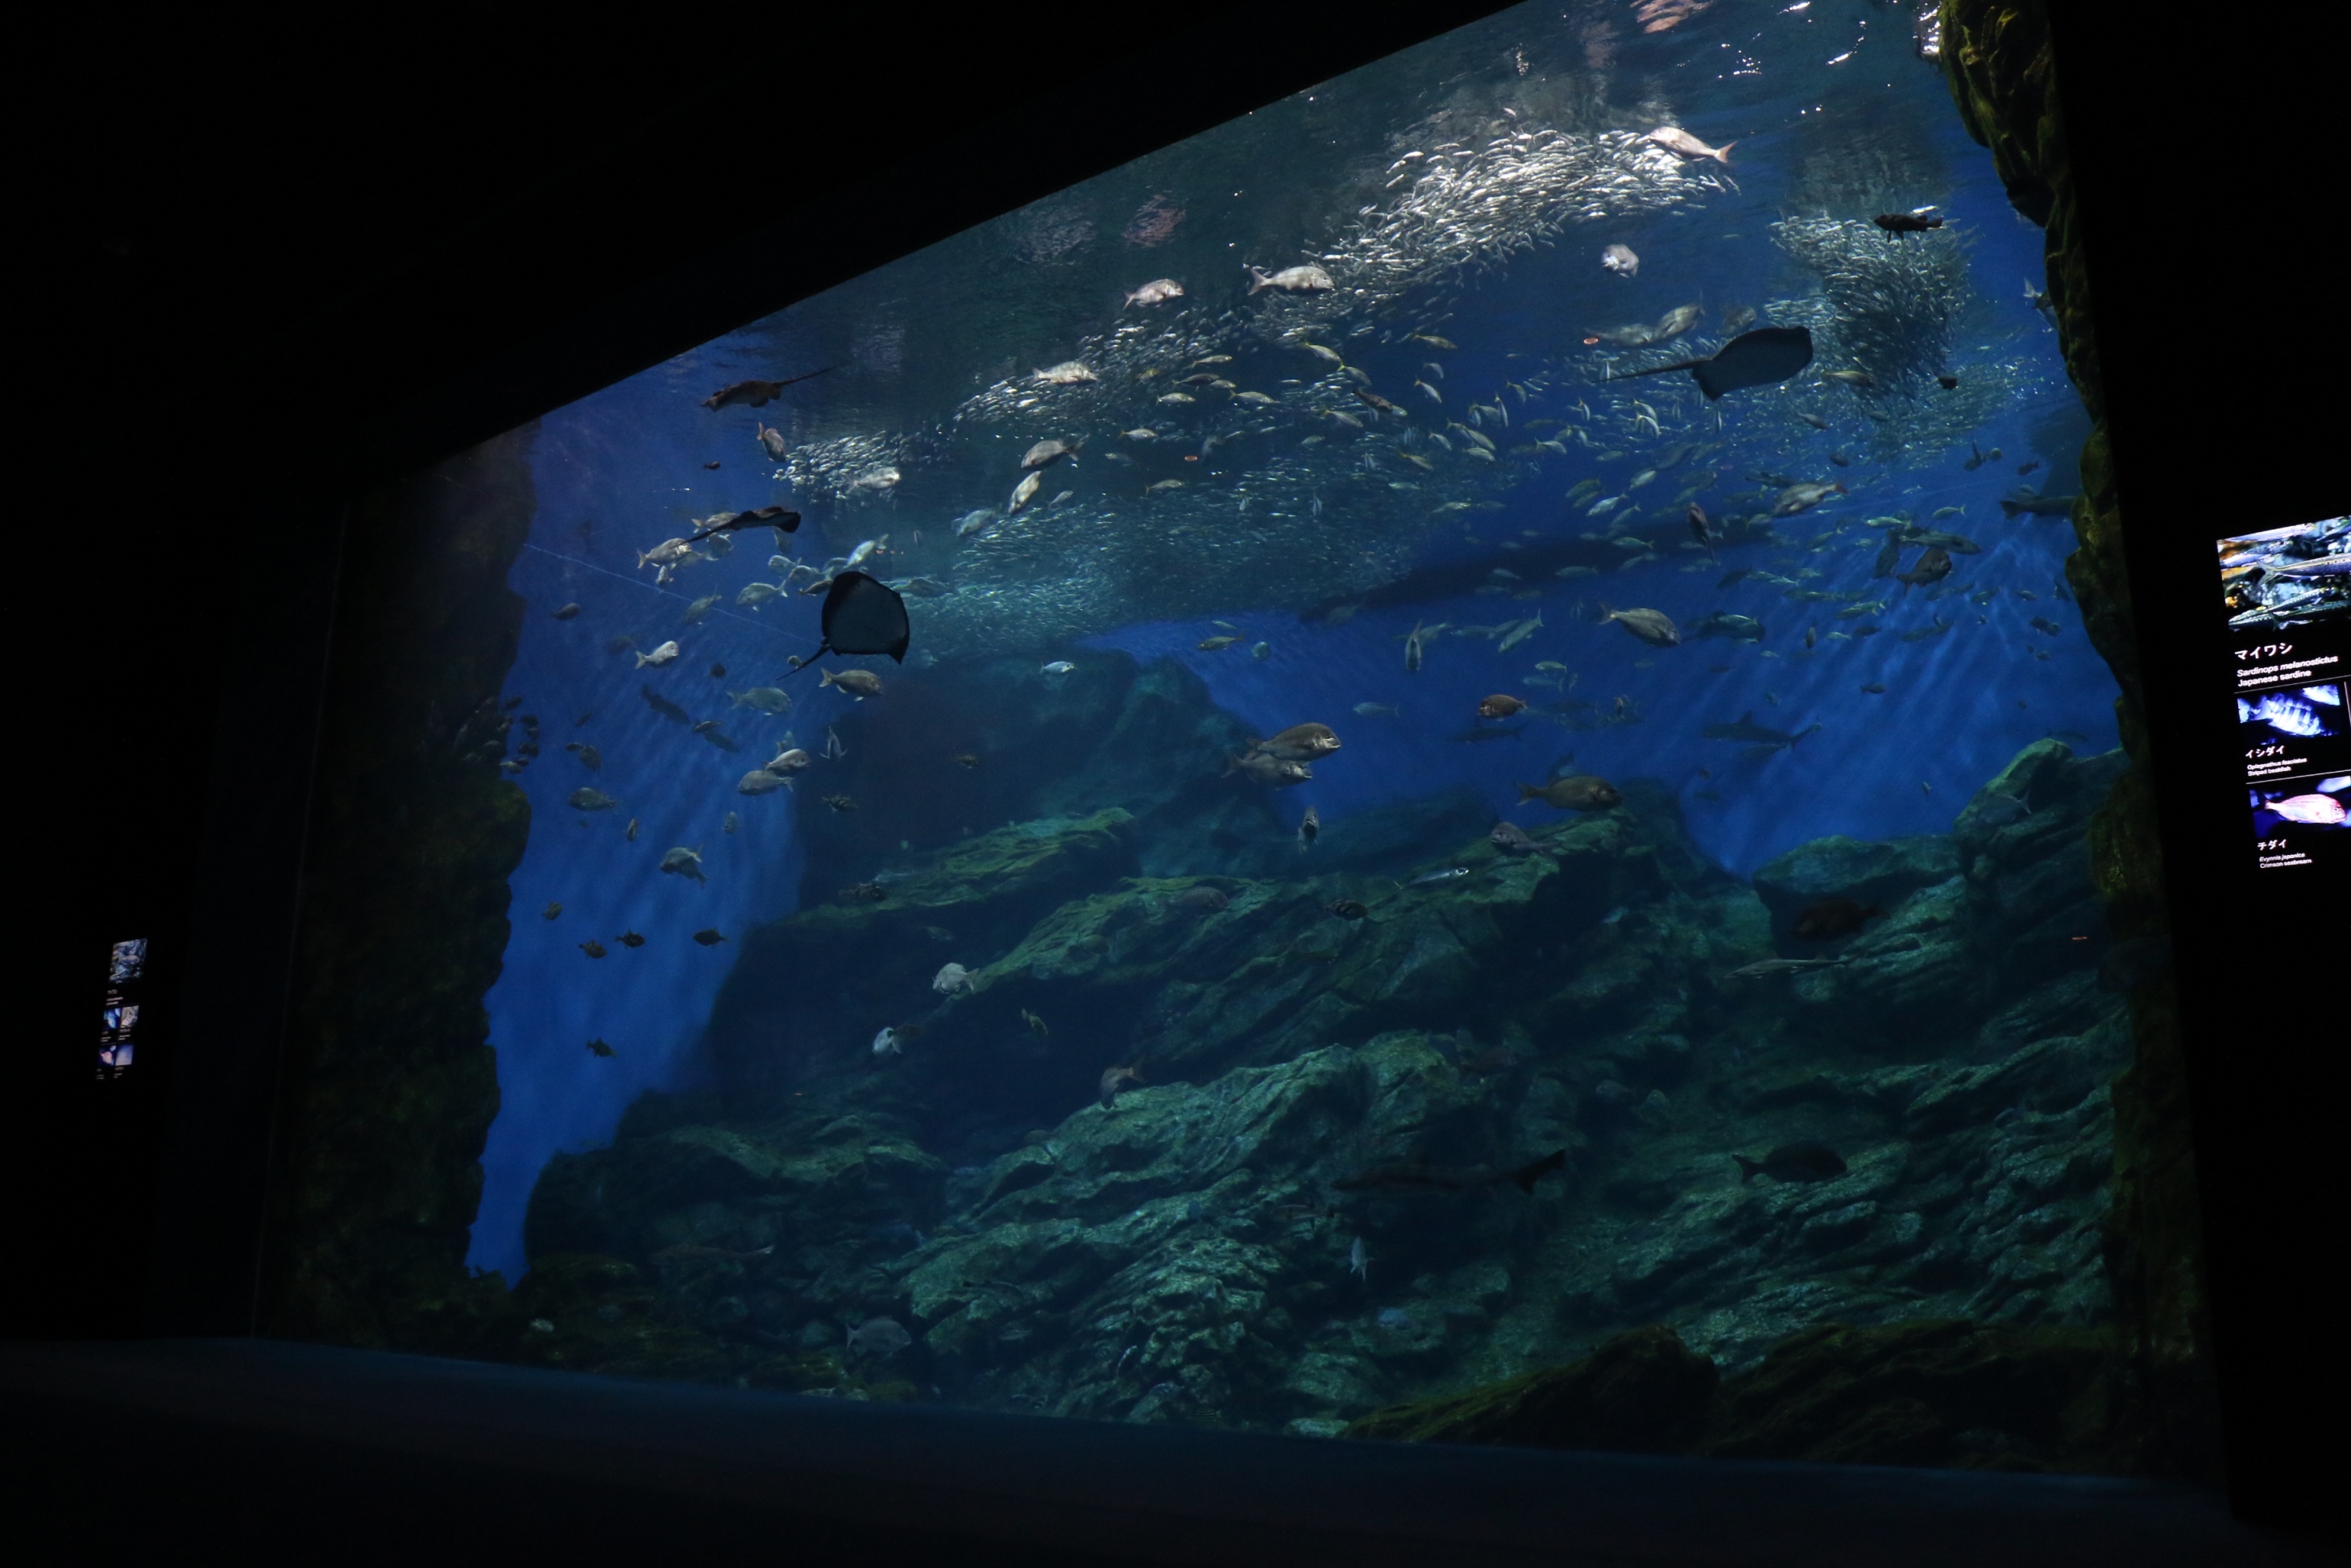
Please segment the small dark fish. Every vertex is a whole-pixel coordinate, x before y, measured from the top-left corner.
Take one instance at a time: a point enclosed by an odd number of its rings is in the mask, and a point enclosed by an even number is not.
[[[2040,461],[2036,459],[2028,461],[2019,465],[2015,471],[2017,475],[2021,476],[2031,474],[2042,466]]]
[[[581,606],[576,602],[569,602],[551,612],[551,618],[560,621],[568,621],[580,613]]]
[[[1694,500],[1687,507],[1686,515],[1693,539],[1702,547],[1711,549],[1714,539],[1708,514],[1698,503]]]
[[[616,1054],[614,1049],[599,1037],[586,1043],[586,1049],[594,1055],[600,1058],[611,1058]]]
[[[1949,576],[1953,569],[1952,559],[1948,550],[1935,547],[1925,551],[1910,570],[1896,574],[1895,579],[1908,587],[1917,586],[1938,581]]]
[[[1170,899],[1171,906],[1188,909],[1205,913],[1215,913],[1224,910],[1229,904],[1229,896],[1213,886],[1196,885]]]
[[[703,401],[701,406],[715,411],[739,403],[756,408],[764,406],[788,387],[840,368],[836,365],[780,381],[745,380],[724,387]]]
[[[646,938],[632,930],[620,935],[616,939],[628,947],[634,948],[643,946]]]
[[[2058,635],[2063,630],[2061,625],[2047,618],[2035,616],[2028,623],[2047,635]]]
[[[1944,218],[1915,212],[1903,214],[1883,214],[1873,217],[1873,223],[1892,235],[1925,232],[1943,228]]]
[[[967,769],[976,769],[981,766],[981,759],[977,754],[958,754],[951,759]]]
[[[1818,723],[1802,732],[1790,733],[1755,725],[1751,708],[1737,721],[1708,724],[1700,732],[1707,738],[1743,742],[1774,747],[1792,747],[1820,727]]]
[[[1959,384],[1959,380],[1956,376],[1946,374],[1938,374],[1936,379],[1939,386],[1945,391],[1955,390]]]
[[[693,939],[699,944],[707,946],[713,946],[729,940],[716,928],[706,928],[694,934]]]
[[[1558,810],[1591,810],[1609,809],[1622,803],[1622,793],[1604,779],[1594,776],[1572,776],[1552,780],[1541,786],[1517,782],[1520,800],[1540,800]]]
[[[691,724],[690,716],[684,709],[661,696],[647,686],[641,686],[641,695],[656,714],[666,719],[682,724]]]
[[[1859,688],[1863,693],[1870,695],[1883,695],[1887,689],[1883,683],[1871,682],[1863,685]]]
[[[1336,900],[1325,906],[1329,914],[1341,919],[1351,921],[1365,918],[1368,914],[1368,907],[1360,902],[1344,898]]]
[[[844,794],[838,794],[821,797],[822,803],[837,813],[857,810],[857,803],[850,797]]]
[[[1849,935],[1859,930],[1870,919],[1882,916],[1884,912],[1876,905],[1864,905],[1849,898],[1829,897],[1813,902],[1798,914],[1793,924],[1793,934],[1802,940],[1821,940]]]
[[[840,896],[846,903],[876,903],[885,901],[888,896],[887,890],[883,884],[872,882],[849,884],[841,890]]]
[[[1487,719],[1505,719],[1528,707],[1525,700],[1505,694],[1495,694],[1481,699],[1477,707],[1478,716]]]
[[[1740,1166],[1742,1186],[1760,1172],[1783,1182],[1807,1182],[1831,1179],[1847,1173],[1847,1162],[1824,1145],[1805,1143],[1775,1147],[1760,1161],[1735,1155],[1731,1156]]]
[[[1135,1062],[1123,1066],[1114,1066],[1104,1071],[1099,1082],[1099,1105],[1105,1110],[1113,1109],[1118,1092],[1131,1085],[1141,1085],[1145,1082],[1140,1071],[1140,1058]]]
[[[577,946],[591,959],[600,959],[607,955],[608,950],[596,941],[591,939]]]
[[[1497,823],[1489,832],[1489,841],[1498,852],[1508,857],[1520,856],[1537,852],[1541,847],[1532,837],[1516,824],[1504,821]]]

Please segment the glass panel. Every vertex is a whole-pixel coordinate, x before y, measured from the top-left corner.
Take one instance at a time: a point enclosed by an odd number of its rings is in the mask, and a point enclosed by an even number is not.
[[[504,686],[433,699],[431,742],[529,807],[502,968],[486,998],[498,1085],[469,1259],[485,1274],[463,1333],[401,1330],[418,1270],[386,1267],[367,1312],[296,1268],[286,1320],[546,1364],[1134,1421],[1908,1463],[2123,1469],[2105,1236],[2116,1160],[2110,1081],[2134,1059],[2129,998],[2166,961],[2160,938],[2112,943],[2092,880],[2088,827],[2123,775],[2113,675],[2090,643],[2065,576],[2086,418],[2040,283],[2042,233],[2015,214],[1907,12],[1658,1],[1511,10],[1008,214],[609,388],[452,465],[433,506],[530,508],[527,543],[452,524],[450,561],[498,561],[527,609]],[[496,865],[517,812],[417,800],[420,865]]]

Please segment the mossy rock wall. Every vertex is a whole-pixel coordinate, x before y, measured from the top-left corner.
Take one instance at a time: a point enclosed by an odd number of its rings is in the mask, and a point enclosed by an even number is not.
[[[2083,490],[2073,517],[2078,545],[2065,569],[2086,632],[2116,677],[2118,728],[2133,767],[2116,785],[2090,828],[2091,865],[2112,933],[2119,940],[2158,943],[2168,925],[2124,529],[2108,433],[2080,205],[2043,0],[1943,0],[1941,61],[1968,131],[1990,150],[2015,209],[2045,228],[2045,277],[2069,372],[2094,423],[2080,460]],[[2200,1219],[2177,994],[2167,970],[2132,988],[2136,1059],[2115,1084],[2116,1146],[2108,1256],[2120,1334],[2137,1374],[2131,1395],[2142,1450],[2129,1468],[2153,1473],[2218,1476],[2209,1312],[2201,1270]]]
[[[1727,1378],[1664,1325],[1617,1335],[1586,1358],[1459,1394],[1376,1411],[1347,1426],[1348,1437],[1529,1446],[1798,1461],[2093,1473],[2113,1469],[2115,1362],[2106,1335],[2097,1330],[2060,1325],[2006,1326],[1931,1318],[1868,1328],[1828,1322],[1786,1338],[1756,1363]]]
[[[446,1348],[469,1319],[504,1296],[496,1279],[469,1279],[464,1261],[482,1187],[480,1158],[499,1097],[484,997],[499,974],[508,934],[508,877],[522,857],[529,823],[525,795],[486,754],[498,737],[498,694],[517,653],[525,604],[506,584],[535,507],[526,430],[499,438],[357,504],[350,517],[305,865],[305,891],[289,1016],[262,1322],[266,1333],[370,1346]]]

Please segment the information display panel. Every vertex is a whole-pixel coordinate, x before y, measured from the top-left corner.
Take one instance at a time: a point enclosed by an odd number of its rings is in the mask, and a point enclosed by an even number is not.
[[[2236,727],[2256,862],[2262,872],[2304,871],[2343,864],[2351,851],[2351,516],[2221,538],[2218,553],[2233,678]]]

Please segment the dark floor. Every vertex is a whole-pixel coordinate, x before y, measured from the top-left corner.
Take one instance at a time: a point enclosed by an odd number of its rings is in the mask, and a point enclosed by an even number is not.
[[[418,1568],[464,1562],[831,1562],[1210,1563],[1237,1565],[1628,1564],[1944,1565],[2298,1563],[2333,1560],[2236,1523],[2218,1497],[2139,1482],[1333,1442],[1077,1422],[766,1395],[255,1341],[0,1344],[0,1515],[9,1537],[52,1542],[50,1561],[399,1562]]]

